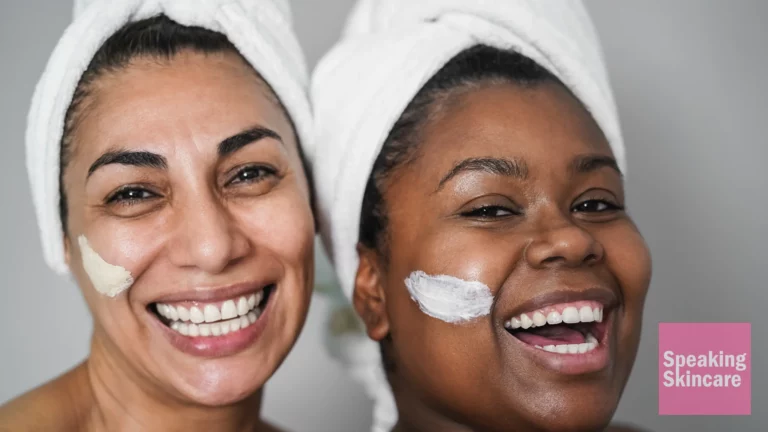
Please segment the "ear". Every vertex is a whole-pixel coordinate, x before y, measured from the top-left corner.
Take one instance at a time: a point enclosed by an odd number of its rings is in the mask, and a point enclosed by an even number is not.
[[[68,235],[64,234],[63,235],[64,256],[67,266],[71,267],[71,243]]]
[[[356,311],[366,325],[368,336],[375,341],[379,341],[385,338],[389,332],[389,324],[386,309],[386,303],[380,258],[376,251],[362,245],[358,244],[357,248],[359,259],[359,263],[355,281],[355,285],[352,302]]]

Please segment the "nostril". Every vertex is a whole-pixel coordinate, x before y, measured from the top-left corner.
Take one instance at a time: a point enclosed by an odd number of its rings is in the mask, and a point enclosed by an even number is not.
[[[542,260],[542,264],[548,264],[555,263],[559,261],[564,261],[565,259],[564,257],[560,256],[551,256]]]

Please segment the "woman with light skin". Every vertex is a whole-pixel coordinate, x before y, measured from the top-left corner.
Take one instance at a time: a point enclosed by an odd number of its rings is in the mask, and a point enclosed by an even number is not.
[[[596,44],[581,10],[554,6],[550,16],[538,2],[510,1],[467,5],[458,1],[413,2],[397,1],[360,1],[343,39],[320,64],[312,80],[319,146],[329,147],[315,163],[321,229],[344,287],[370,338],[378,345],[385,381],[380,383],[367,365],[351,365],[357,376],[365,377],[368,392],[383,399],[382,387],[392,391],[394,415],[378,400],[373,430],[402,432],[531,431],[618,431],[634,429],[610,424],[633,365],[639,343],[643,307],[651,276],[651,255],[628,212],[624,189],[624,153],[609,91],[600,93],[600,61],[588,62]],[[381,59],[374,73],[352,85],[349,76],[359,75],[366,63],[355,56],[373,53]],[[377,103],[364,107],[364,95],[377,95]]]
[[[312,288],[314,225],[299,133],[308,126],[300,103],[283,104],[289,88],[303,84],[269,82],[246,52],[241,52],[225,34],[202,27],[182,25],[161,13],[125,23],[99,47],[70,97],[60,135],[60,196],[58,213],[63,241],[62,258],[81,290],[95,321],[90,352],[85,361],[56,379],[0,407],[0,425],[11,430],[166,430],[267,431],[276,429],[261,418],[262,388],[294,345],[306,317]],[[244,12],[263,7],[262,14],[280,10],[261,1],[243,6]]]

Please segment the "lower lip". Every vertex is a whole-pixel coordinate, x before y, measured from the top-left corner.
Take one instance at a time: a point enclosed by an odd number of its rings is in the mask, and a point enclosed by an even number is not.
[[[607,316],[604,334],[596,347],[591,351],[580,354],[565,354],[549,352],[526,343],[508,333],[517,343],[523,346],[524,352],[533,357],[535,361],[547,368],[564,375],[579,375],[599,372],[607,368],[610,363],[609,341],[612,334],[613,312]]]
[[[166,338],[174,347],[183,352],[195,356],[209,358],[216,358],[234,355],[250,347],[262,334],[267,324],[272,305],[276,299],[274,291],[270,297],[264,310],[254,323],[243,329],[220,336],[200,336],[196,337],[184,336],[162,323],[157,316],[150,312],[155,323],[159,327]]]

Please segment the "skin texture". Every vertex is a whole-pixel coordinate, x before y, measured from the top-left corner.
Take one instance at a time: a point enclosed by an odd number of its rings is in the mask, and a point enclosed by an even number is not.
[[[568,169],[574,159],[586,155],[613,156],[607,141],[585,108],[558,83],[546,83],[525,89],[513,84],[490,84],[455,95],[426,125],[415,159],[395,170],[385,185],[384,196],[388,219],[385,252],[358,247],[361,259],[357,276],[354,303],[372,339],[384,342],[391,368],[388,374],[401,416],[396,431],[598,431],[607,428],[633,365],[640,336],[642,311],[651,276],[651,259],[643,239],[625,210],[622,176],[605,165],[583,174]],[[606,368],[589,374],[565,375],[543,365],[502,326],[523,303],[539,295],[559,290],[580,291],[596,287],[613,292],[618,302],[609,333],[610,362]],[[402,282],[414,270],[480,281],[489,286],[496,299],[489,315],[458,326],[434,319],[421,312]],[[487,157],[515,160],[527,165],[527,178],[521,179],[484,170],[462,171],[439,187],[440,180],[462,160]]]
[[[263,82],[237,55],[226,53],[206,55],[184,51],[170,60],[136,59],[125,69],[100,77],[75,132],[73,156],[63,178],[69,201],[69,230],[66,237],[68,263],[95,319],[90,357],[75,370],[0,409],[0,424],[14,425],[11,430],[33,430],[56,424],[56,430],[214,430],[223,431],[274,430],[259,418],[263,385],[283,361],[298,337],[308,309],[313,279],[313,248],[314,228],[308,189],[292,127]],[[166,329],[147,308],[164,296],[205,291],[244,283],[276,284],[265,329],[251,345],[233,354],[205,357],[184,353],[169,342]],[[91,245],[107,262],[127,268],[136,279],[132,288],[113,299],[96,292],[83,268],[76,237],[86,235]],[[88,177],[89,168],[104,152],[119,150],[156,152],[167,160],[167,169],[113,164],[101,167]],[[266,137],[250,143],[229,155],[219,156],[219,142],[256,126],[274,130],[282,140]],[[133,200],[110,201],[116,190],[131,184]],[[28,416],[31,412],[53,414]]]

